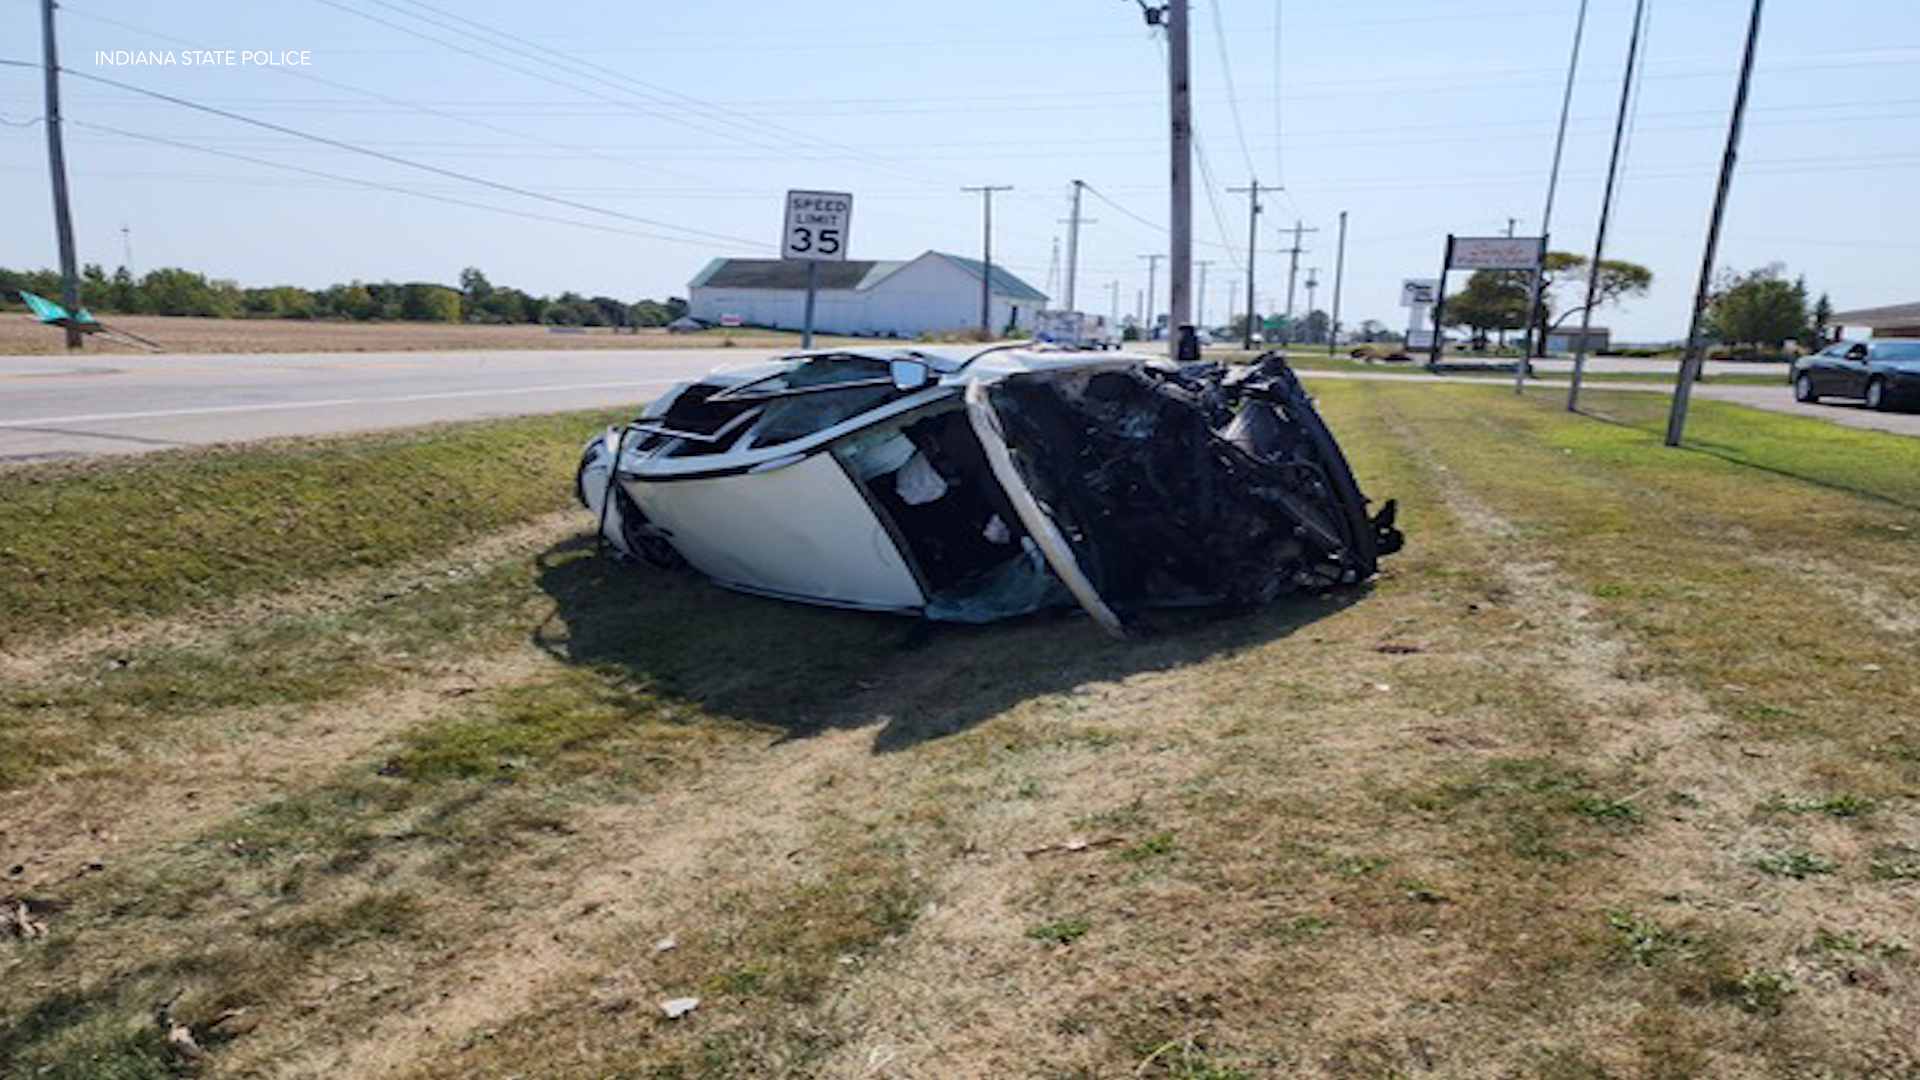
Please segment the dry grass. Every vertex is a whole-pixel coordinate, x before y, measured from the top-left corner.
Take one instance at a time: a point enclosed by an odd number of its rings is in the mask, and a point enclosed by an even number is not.
[[[210,785],[230,795],[217,811],[91,841],[96,870],[0,887],[59,902],[44,938],[0,945],[0,1074],[70,1075],[901,1077],[1869,1076],[1915,1073],[1919,755],[1909,716],[1917,513],[1896,480],[1864,495],[1843,484],[1882,466],[1808,459],[1819,484],[1708,454],[1664,452],[1623,397],[1610,425],[1487,391],[1340,383],[1322,401],[1370,490],[1400,496],[1412,545],[1365,595],[1188,624],[1121,646],[1074,619],[917,634],[887,619],[774,605],[603,562],[577,543],[495,548],[469,588],[407,610],[344,599],[323,620],[273,637],[291,669],[358,641],[444,634],[464,665],[463,693],[368,698],[350,679],[298,701],[152,713],[181,757],[135,743],[88,766],[88,799],[150,808]],[[255,752],[346,724],[354,731],[252,786],[178,768],[209,736]],[[238,1007],[195,1062],[160,1041],[153,1003],[192,1029]],[[1705,409],[1702,437],[1724,437],[1742,413]],[[259,640],[243,617],[196,647]],[[1864,451],[1904,453],[1891,437],[1854,433]],[[168,663],[159,642],[131,643],[137,662]],[[701,1004],[675,1021],[659,1005],[681,996]],[[1819,569],[1871,569],[1836,588]]]
[[[797,345],[799,334],[743,328],[675,334],[656,328],[629,334],[596,327],[577,332],[554,332],[541,325],[504,326],[397,322],[385,323],[120,315],[105,317],[107,323],[153,341],[171,353],[354,352],[489,349],[608,349],[714,347],[729,341],[743,347],[784,347]],[[9,313],[0,317],[0,356],[65,354],[64,338],[59,331],[43,327],[24,315]],[[87,348],[89,354],[114,355],[127,349],[95,339]]]

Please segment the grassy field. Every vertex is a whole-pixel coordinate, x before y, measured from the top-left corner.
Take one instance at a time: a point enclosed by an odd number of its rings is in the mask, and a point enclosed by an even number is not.
[[[501,425],[523,493],[492,489],[485,442],[464,431],[36,471],[6,481],[44,487],[46,521],[91,517],[102,487],[150,468],[195,485],[196,503],[57,542],[24,531],[1,547],[42,544],[27,601],[63,620],[58,637],[17,626],[0,665],[0,897],[0,1076],[1272,1077],[1778,1077],[1915,1075],[1920,1014],[1920,738],[1911,729],[1920,605],[1920,442],[1699,402],[1688,452],[1661,448],[1657,400],[1596,391],[1590,417],[1565,414],[1556,395],[1352,381],[1317,388],[1370,493],[1400,498],[1410,546],[1365,593],[1174,626],[1140,642],[1112,643],[1080,618],[925,632],[897,620],[762,602],[600,559],[564,502],[571,454],[595,417]],[[310,523],[293,501],[247,564],[288,565],[209,590],[171,569],[233,530],[257,527],[256,493],[307,455],[330,484]],[[482,471],[461,500],[498,504],[438,546],[448,507],[394,496],[380,476],[414,466],[457,477],[463,460]],[[663,1001],[699,999],[671,1020]]]
[[[523,325],[503,326],[409,322],[377,323],[263,319],[233,319],[125,315],[106,317],[108,323],[160,344],[166,352],[223,353],[334,351],[396,351],[482,349],[608,349],[717,347],[730,340],[738,346],[777,347],[798,346],[798,333],[749,329],[719,329],[682,334],[650,329],[635,334],[615,333],[601,327],[579,332],[553,332],[543,326]],[[24,314],[10,313],[0,317],[0,356],[66,354],[62,332],[42,326]],[[140,352],[92,338],[86,348],[87,355],[109,356]],[[852,340],[819,338],[820,342]]]

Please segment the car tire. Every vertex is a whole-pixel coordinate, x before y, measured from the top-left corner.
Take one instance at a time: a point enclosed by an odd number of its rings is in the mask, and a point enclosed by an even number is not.
[[[1793,389],[1795,400],[1804,403],[1818,403],[1819,395],[1815,392],[1810,375],[1802,373],[1795,377],[1793,384]]]
[[[1891,407],[1885,379],[1879,376],[1875,376],[1869,380],[1865,393],[1865,403],[1867,408],[1879,411],[1886,411]]]

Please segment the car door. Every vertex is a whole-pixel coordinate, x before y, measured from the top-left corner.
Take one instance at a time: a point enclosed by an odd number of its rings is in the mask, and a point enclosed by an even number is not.
[[[1870,350],[1866,344],[1855,343],[1846,347],[1835,363],[1833,388],[1830,392],[1838,395],[1857,398],[1864,397],[1868,373]]]

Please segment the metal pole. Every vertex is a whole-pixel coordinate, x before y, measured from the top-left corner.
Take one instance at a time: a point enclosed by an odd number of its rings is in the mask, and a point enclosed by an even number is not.
[[[1546,249],[1546,239],[1551,233],[1554,208],[1572,99],[1588,9],[1588,0],[1581,1],[1564,90],[1558,131],[1541,224],[1543,256]],[[1544,282],[1542,271],[1537,268],[1532,285],[1529,325],[1528,358],[1535,354],[1536,347],[1540,356],[1545,356],[1545,314],[1542,291]],[[1526,365],[1522,363],[1516,375],[1516,392],[1524,385]]]
[[[1148,340],[1152,340],[1152,335],[1156,290],[1156,274],[1158,262],[1167,256],[1157,254],[1138,256],[1149,262],[1149,275],[1144,300],[1142,325],[1147,334]],[[1170,330],[1173,325],[1170,320]]]
[[[1213,260],[1196,260],[1195,265],[1199,267],[1199,280],[1195,310],[1196,326],[1203,327],[1208,326],[1206,301],[1207,295],[1208,268],[1213,264]]]
[[[1566,407],[1568,411],[1577,411],[1590,334],[1593,309],[1597,298],[1606,239],[1638,57],[1646,0],[1636,0],[1635,13],[1609,165],[1595,241],[1594,255],[1588,269],[1588,286],[1580,339],[1577,343]]]
[[[1310,320],[1315,309],[1317,288],[1319,284],[1318,278],[1319,268],[1315,267],[1309,267],[1306,285],[1307,293],[1307,311],[1303,319]]]
[[[1252,350],[1253,324],[1255,316],[1255,274],[1257,227],[1257,218],[1261,210],[1258,198],[1260,184],[1255,178],[1247,188],[1229,188],[1229,193],[1246,192],[1249,196],[1249,218],[1246,295],[1246,321],[1243,328],[1242,349]]]
[[[1341,323],[1342,297],[1344,270],[1344,255],[1347,238],[1348,211],[1341,211],[1339,218],[1339,234],[1337,252],[1332,318],[1329,336],[1328,347],[1330,356],[1336,352]]]
[[[1455,236],[1449,233],[1432,315],[1433,335],[1428,364],[1429,369],[1436,369],[1440,364],[1442,352],[1442,322],[1446,292],[1447,272],[1450,267],[1454,251]]]
[[[1666,445],[1676,447],[1682,445],[1692,385],[1698,377],[1701,365],[1701,338],[1711,279],[1738,152],[1761,25],[1763,0],[1754,0],[1741,72],[1707,240],[1690,325],[1687,348],[1678,375],[1665,441]]]
[[[991,317],[991,281],[993,268],[991,243],[992,235],[992,197],[995,192],[1013,190],[1009,185],[986,185],[960,188],[965,193],[979,192],[983,198],[983,270],[981,286],[981,304],[980,329],[983,341],[992,340],[994,336]]]
[[[76,255],[65,166],[60,108],[54,0],[43,0],[42,8],[47,144],[61,277],[61,302],[70,315],[78,315],[80,304]],[[66,345],[71,350],[80,349],[83,338],[78,326],[71,323],[65,328]]]
[[[819,262],[815,260],[808,260],[807,289],[804,309],[802,349],[811,349],[813,345],[816,301],[819,276]]]
[[[1169,303],[1170,353],[1181,362],[1199,360],[1200,352],[1191,307],[1192,249],[1192,193],[1191,189],[1192,135],[1189,68],[1188,0],[1168,0],[1170,120],[1170,290]]]
[[[1081,204],[1084,181],[1073,180],[1072,210],[1070,220],[1065,287],[1065,311],[1076,311],[1076,291],[1079,233],[1081,221]]]

